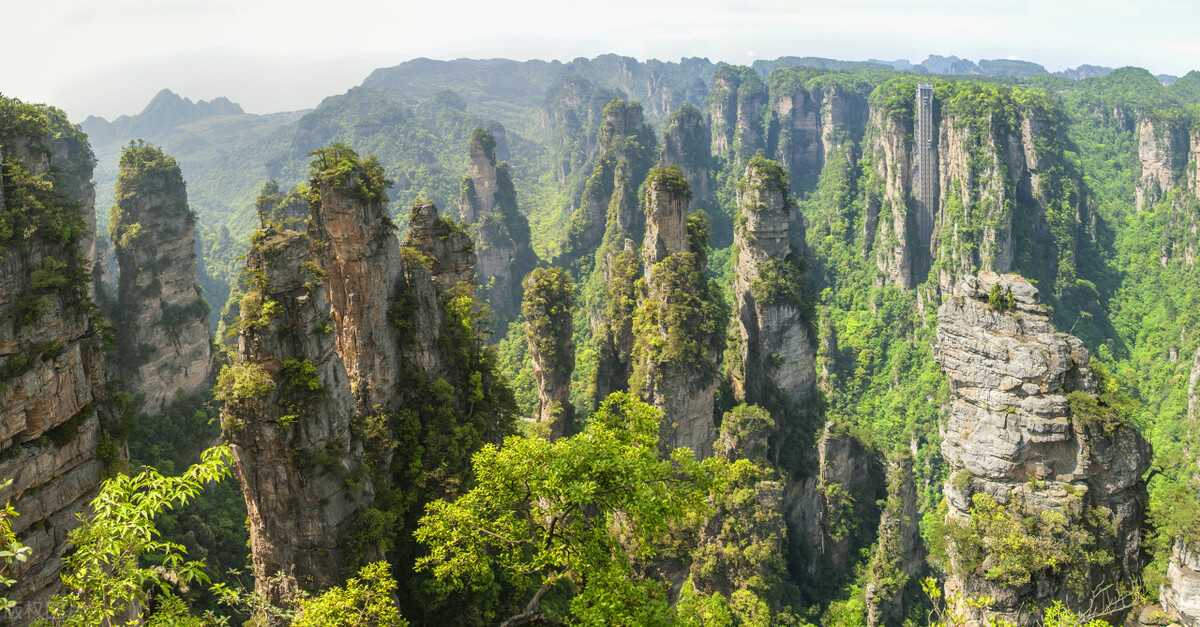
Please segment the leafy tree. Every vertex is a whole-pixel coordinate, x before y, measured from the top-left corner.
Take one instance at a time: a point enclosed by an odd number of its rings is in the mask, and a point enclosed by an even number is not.
[[[177,477],[166,477],[150,467],[135,475],[120,475],[105,482],[90,506],[91,517],[80,515],[81,525],[70,532],[68,538],[75,550],[64,558],[62,579],[70,594],[55,595],[50,606],[52,614],[68,626],[137,624],[137,619],[126,619],[131,608],[147,607],[153,590],[170,591],[172,579],[182,584],[208,581],[202,562],[186,560],[186,549],[181,545],[160,539],[154,520],[160,514],[195,498],[207,483],[221,480],[229,475],[230,451],[225,445],[204,451],[199,462]],[[148,565],[145,558],[150,558],[163,566]]]
[[[300,600],[291,627],[407,627],[408,623],[400,615],[392,599],[397,584],[390,574],[387,562],[380,561],[363,567],[359,572],[359,577],[350,579],[344,588],[334,587],[315,597]]]
[[[707,511],[706,488],[712,480],[711,468],[695,460],[687,449],[678,449],[667,459],[659,458],[657,450],[659,411],[620,392],[607,398],[581,434],[553,441],[509,437],[501,448],[487,445],[473,457],[477,486],[456,500],[432,502],[415,535],[429,547],[431,554],[418,560],[418,568],[432,570],[438,578],[455,588],[490,586],[500,575],[539,586],[520,616],[539,616],[542,599],[558,584],[575,589],[569,610],[579,621],[624,624],[662,623],[669,615],[665,583],[639,574],[634,562],[655,556],[671,527]]]
[[[19,542],[11,528],[11,519],[19,515],[13,505],[9,501],[0,512],[0,562],[0,585],[11,586],[17,582],[9,576],[9,569],[17,562],[26,562],[31,552],[31,548],[23,545]],[[0,610],[9,610],[15,606],[15,602],[0,596]],[[0,491],[8,488],[12,483],[11,479],[0,485]]]

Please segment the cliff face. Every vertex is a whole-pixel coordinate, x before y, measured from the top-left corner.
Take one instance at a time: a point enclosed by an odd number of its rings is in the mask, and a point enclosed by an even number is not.
[[[1200,553],[1196,549],[1196,542],[1188,537],[1176,537],[1169,560],[1166,581],[1160,588],[1159,593],[1160,604],[1168,615],[1189,627],[1200,624]],[[1187,423],[1192,431],[1190,435],[1194,436],[1200,411],[1200,347],[1193,357],[1187,395]],[[1200,480],[1200,474],[1194,474],[1192,478],[1193,487]],[[1196,452],[1190,451],[1194,458]]]
[[[646,182],[646,234],[643,249],[643,261],[646,271],[645,292],[634,315],[633,369],[629,383],[630,390],[661,410],[667,418],[660,429],[660,446],[666,451],[685,446],[701,457],[711,456],[716,433],[714,417],[714,394],[718,383],[717,368],[724,346],[725,322],[728,316],[720,290],[705,277],[708,225],[701,217],[688,221],[687,214],[689,188],[679,168],[654,170]]]
[[[1167,614],[1187,627],[1193,627],[1200,624],[1200,553],[1182,538],[1177,538],[1174,545],[1167,572],[1167,582],[1160,591],[1160,601]]]
[[[785,68],[774,72],[768,80],[772,85],[769,107],[770,125],[767,150],[788,173],[791,185],[796,189],[809,189],[815,186],[826,161],[826,154],[839,149],[849,140],[861,138],[865,132],[869,113],[865,94],[836,84],[825,86],[820,84],[809,86],[797,80],[787,80],[795,70]]]
[[[476,326],[479,315],[472,298],[475,259],[468,233],[429,204],[417,203],[411,213],[407,240],[399,244],[387,211],[386,180],[378,162],[337,144],[314,153],[310,185],[311,215],[307,223],[287,217],[299,210],[294,195],[277,195],[278,206],[260,206],[263,227],[254,235],[246,267],[252,279],[240,304],[241,317],[236,362],[222,371],[218,384],[224,434],[233,446],[236,472],[248,504],[257,589],[276,602],[299,590],[311,592],[341,582],[364,562],[380,559],[389,537],[406,544],[426,501],[454,494],[465,481],[471,455],[486,442],[498,443],[508,431],[516,409],[511,393],[499,382]],[[413,548],[407,544],[388,559],[411,566]]]
[[[850,552],[855,525],[871,527],[879,520],[874,504],[882,495],[883,475],[877,461],[859,441],[832,423],[827,423],[817,442],[816,471],[813,475],[788,484],[784,501],[789,529],[797,544],[804,547],[803,569],[806,576],[814,576],[819,572],[832,577],[843,577],[847,572],[852,556]]]
[[[1174,124],[1149,117],[1144,117],[1137,121],[1136,131],[1138,158],[1141,165],[1141,175],[1135,187],[1135,206],[1138,211],[1156,203],[1167,193],[1175,189],[1179,178],[1177,174],[1183,171],[1188,157],[1190,144],[1187,132]]]
[[[570,276],[561,268],[537,268],[526,280],[522,309],[525,320],[527,342],[538,393],[534,420],[547,428],[546,437],[550,439],[572,434],[574,430],[574,408],[570,401],[570,385],[575,363],[572,314],[574,307],[574,291]]]
[[[710,149],[712,140],[709,125],[703,113],[695,106],[689,104],[681,107],[671,115],[664,132],[662,152],[660,158],[660,167],[676,166],[680,168],[692,191],[688,210],[692,212],[710,206],[712,193],[709,171],[712,160]]]
[[[339,567],[347,560],[340,541],[355,512],[369,505],[375,491],[370,477],[363,472],[363,446],[353,435],[356,406],[350,380],[333,332],[331,307],[313,259],[312,243],[306,233],[272,227],[261,230],[247,257],[247,269],[259,277],[242,300],[237,362],[221,372],[218,397],[224,401],[223,430],[233,452],[236,474],[246,496],[256,587],[271,599],[287,599],[300,590],[316,590],[339,584]]]
[[[778,165],[764,159],[751,160],[739,186],[738,205],[743,225],[734,237],[738,255],[734,288],[736,337],[738,356],[732,370],[732,382],[736,399],[773,408],[785,406],[798,409],[807,406],[815,385],[815,348],[810,338],[802,307],[803,279],[796,263],[799,254],[791,244],[795,236],[789,232],[794,221],[786,175]]]
[[[645,124],[640,103],[629,103],[617,98],[604,108],[603,119],[597,137],[599,148],[593,171],[586,184],[580,207],[571,218],[562,259],[573,268],[604,243],[609,245],[610,253],[618,250],[626,237],[640,242],[644,223],[638,211],[637,190],[653,165],[657,141],[652,128]],[[589,267],[586,262],[581,267]]]
[[[867,607],[867,623],[869,627],[901,625],[904,613],[904,590],[906,582],[925,570],[924,551],[920,531],[919,498],[914,480],[912,460],[905,451],[888,462],[887,474],[888,478],[887,499],[880,517],[877,542],[868,567],[871,574],[865,589],[865,599]]]
[[[403,266],[382,183],[382,168],[360,168],[344,175],[335,170],[340,154],[326,155],[330,163],[319,163],[311,185],[319,196],[313,207],[311,224],[319,265],[328,276],[326,288],[336,328],[337,350],[342,357],[360,407],[391,406],[401,362],[398,331],[389,322],[389,305],[403,285]]]
[[[768,100],[768,89],[756,72],[747,66],[727,66],[719,69],[713,79],[713,88],[709,95],[709,111],[712,133],[712,154],[719,157],[731,150],[738,162],[745,162],[759,150],[765,147],[762,129],[762,122]]]
[[[521,281],[537,265],[538,260],[530,245],[530,231],[528,221],[518,210],[516,192],[506,163],[496,163],[496,144],[493,134],[483,129],[476,129],[470,144],[471,175],[463,181],[460,203],[460,215],[463,222],[474,225],[473,238],[478,261],[475,270],[481,300],[489,303],[495,316],[496,328],[503,331],[517,314],[521,298]]]
[[[120,269],[116,319],[121,357],[117,365],[119,374],[131,393],[144,396],[143,412],[154,415],[181,389],[190,394],[204,387],[212,367],[207,321],[208,308],[198,288],[195,246],[195,218],[188,207],[185,185],[176,161],[154,146],[138,145],[129,147],[121,158],[121,170],[116,189],[116,204],[111,213],[109,229]]]
[[[108,465],[119,461],[120,447],[104,429],[116,427],[105,389],[105,365],[90,293],[95,234],[91,180],[94,161],[85,136],[58,109],[26,104],[0,97],[0,364],[0,477],[13,480],[11,486],[0,493],[0,500],[11,501],[21,516],[11,520],[12,529],[32,551],[28,561],[6,574],[18,580],[4,595],[17,603],[47,601],[61,586],[58,576],[68,533],[95,493]]]
[[[901,89],[889,95],[874,95],[865,149],[873,165],[881,204],[874,238],[877,265],[888,282],[910,289],[929,280],[943,293],[951,293],[956,278],[977,269],[1004,273],[1013,269],[1016,261],[1023,258],[1026,270],[1047,281],[1074,279],[1075,234],[1070,225],[1086,218],[1075,181],[1062,156],[1064,142],[1054,121],[1060,113],[1053,104],[1034,98],[1018,103],[1011,94],[992,93],[976,85],[938,84],[928,91],[929,103],[921,105],[921,94]],[[910,109],[903,100],[918,100]]]
[[[1077,338],[1054,331],[1035,288],[1019,276],[984,273],[959,281],[957,293],[939,308],[935,358],[950,380],[951,400],[941,448],[952,474],[943,488],[949,508],[952,573],[945,586],[966,598],[986,594],[997,600],[989,611],[958,605],[976,624],[991,615],[1029,625],[1033,618],[1019,609],[1030,601],[1040,606],[1059,598],[1072,606],[1087,605],[1085,597],[1105,583],[1124,582],[1137,575],[1143,562],[1140,540],[1146,494],[1142,475],[1149,465],[1149,448],[1136,429],[1105,417],[1107,393],[1088,366],[1089,355]],[[993,536],[1026,512],[1040,512],[1042,524],[1022,532],[1029,554],[992,556]],[[1052,568],[1042,565],[1049,555],[1067,556],[1070,567]],[[1094,557],[1078,562],[1085,549],[1110,558]]]

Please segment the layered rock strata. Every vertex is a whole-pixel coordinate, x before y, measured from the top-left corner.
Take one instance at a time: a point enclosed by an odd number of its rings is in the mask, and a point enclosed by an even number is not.
[[[471,225],[477,260],[475,272],[480,298],[489,304],[495,317],[496,328],[503,330],[515,318],[521,302],[521,281],[539,262],[531,247],[528,220],[518,209],[516,192],[506,162],[497,163],[495,135],[483,129],[476,129],[470,143],[471,174],[463,180],[459,209],[462,222]]]
[[[975,626],[995,617],[1030,626],[1036,618],[1022,609],[1028,603],[1044,607],[1054,600],[1064,600],[1072,607],[1088,606],[1087,591],[1099,590],[1107,583],[1123,583],[1135,577],[1144,563],[1140,539],[1147,493],[1142,478],[1151,457],[1148,445],[1133,426],[1101,422],[1077,411],[1100,392],[1086,349],[1076,337],[1055,332],[1035,287],[1018,275],[981,274],[962,278],[955,294],[939,308],[935,359],[950,380],[951,397],[941,451],[952,473],[943,490],[949,507],[948,525],[967,525],[981,503],[997,502],[1000,516],[1040,515],[1043,521],[1058,520],[1065,528],[1047,541],[1056,545],[1039,551],[1074,551],[1070,543],[1086,534],[1094,540],[1086,550],[1105,552],[1112,562],[1094,557],[1070,567],[1035,569],[1027,578],[997,569],[1007,565],[997,561],[1022,557],[992,556],[987,548],[979,565],[969,559],[973,546],[951,547],[952,573],[946,584],[947,595],[958,594],[958,607]],[[996,602],[988,609],[973,607],[964,601],[982,595],[992,596]]]
[[[701,110],[692,105],[688,104],[681,107],[672,114],[663,133],[663,145],[659,166],[664,167],[676,166],[680,168],[692,191],[688,209],[690,213],[708,207],[711,202],[712,193],[709,171],[712,162],[711,147],[712,140],[708,121]]]
[[[630,389],[648,403],[662,410],[666,419],[660,430],[660,444],[666,451],[685,446],[701,457],[710,456],[716,435],[714,415],[714,394],[718,383],[717,366],[723,350],[725,307],[719,290],[710,284],[705,275],[707,224],[693,220],[690,234],[687,213],[690,190],[680,168],[656,169],[647,180],[645,197],[646,234],[643,249],[646,291],[634,315],[634,340]]]
[[[13,482],[0,493],[0,501],[12,503],[20,515],[8,521],[22,543],[32,548],[27,562],[14,564],[4,575],[17,580],[3,595],[18,604],[17,611],[43,603],[62,588],[59,578],[62,557],[68,548],[67,535],[96,492],[108,466],[118,462],[123,448],[107,431],[117,425],[106,394],[106,370],[98,321],[93,315],[91,269],[95,247],[92,171],[94,160],[85,136],[59,110],[0,97],[0,217],[14,231],[0,233],[0,479]],[[29,619],[14,619],[11,624],[26,625]],[[21,119],[26,125],[6,124]]]
[[[795,263],[799,254],[792,244],[793,207],[790,200],[787,177],[777,163],[757,158],[749,162],[739,188],[738,205],[743,225],[734,237],[738,254],[734,287],[737,358],[731,373],[735,396],[740,400],[763,405],[774,410],[785,405],[795,409],[806,407],[814,390],[816,350],[810,337],[802,306],[803,280]]]
[[[130,392],[143,397],[142,411],[153,416],[181,390],[189,394],[206,386],[211,369],[211,346],[207,323],[208,306],[202,298],[197,278],[195,238],[195,216],[188,207],[185,185],[177,163],[158,148],[142,144],[130,146],[123,155],[115,195],[117,200],[110,217],[109,230],[120,268],[116,318],[120,356],[118,371]]]
[[[375,491],[370,478],[363,471],[363,445],[353,437],[352,425],[357,413],[351,381],[337,345],[338,337],[333,331],[332,312],[321,277],[314,275],[312,243],[307,233],[270,227],[260,231],[247,257],[247,269],[258,278],[242,300],[237,360],[220,374],[218,397],[225,402],[222,417],[224,435],[233,452],[236,475],[246,497],[256,589],[276,601],[292,598],[301,590],[313,591],[339,584],[340,568],[346,559],[340,540],[356,512],[370,504]]]

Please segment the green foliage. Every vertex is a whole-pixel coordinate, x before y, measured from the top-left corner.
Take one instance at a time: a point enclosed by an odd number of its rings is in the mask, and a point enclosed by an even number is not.
[[[349,579],[344,587],[335,587],[323,592],[318,596],[300,600],[291,624],[295,627],[355,627],[365,625],[376,627],[407,627],[408,622],[401,617],[392,599],[397,586],[389,571],[389,565],[385,562],[376,562],[361,568],[358,577]]]
[[[581,434],[549,442],[539,439],[508,438],[502,448],[487,445],[474,456],[476,486],[455,500],[431,502],[415,536],[428,547],[431,554],[418,560],[418,569],[430,569],[439,579],[456,588],[485,587],[504,575],[548,588],[570,581],[576,589],[569,608],[576,621],[659,622],[668,611],[663,583],[637,575],[633,560],[653,557],[672,522],[705,510],[704,494],[711,475],[685,450],[676,451],[668,460],[660,459],[657,447],[658,411],[619,393],[606,401]]]
[[[525,320],[525,331],[529,344],[535,345],[541,361],[555,369],[553,375],[558,378],[567,378],[574,367],[574,347],[571,340],[573,331],[572,318],[574,307],[574,287],[569,273],[560,267],[537,268],[524,280],[525,290],[521,310]]]
[[[201,562],[185,561],[186,551],[183,546],[159,538],[154,519],[163,512],[193,500],[208,482],[219,481],[229,475],[229,450],[224,446],[206,450],[200,462],[178,477],[166,477],[149,467],[136,475],[121,475],[104,482],[98,496],[92,501],[89,516],[80,515],[81,526],[71,531],[67,537],[75,550],[63,559],[63,582],[72,594],[55,595],[50,605],[51,613],[66,625],[110,624],[132,606],[147,606],[152,588],[166,592],[171,588],[166,576],[168,571],[181,582],[188,584],[208,581]],[[166,569],[143,565],[142,557],[152,557]]]
[[[1006,289],[1002,294],[999,283],[993,285],[989,293],[987,307],[989,311],[998,312],[1010,312],[1015,311],[1016,307],[1015,299],[1010,289]]]
[[[75,126],[70,124],[62,111],[52,107],[24,103],[19,100],[0,95],[0,146],[6,147],[0,169],[0,191],[4,201],[4,210],[0,212],[0,259],[16,246],[32,241],[61,246],[64,252],[61,257],[69,259],[87,228],[81,201],[71,191],[90,178],[95,161],[85,135]],[[58,148],[67,158],[55,159],[48,171],[34,174],[22,158],[20,148],[24,148],[32,158],[51,155]]]
[[[317,149],[307,154],[313,158],[310,162],[311,195],[310,202],[314,205],[319,205],[321,201],[320,194],[323,186],[349,193],[363,202],[388,202],[387,188],[393,185],[393,181],[387,179],[383,167],[374,155],[361,159],[355,151],[347,145],[335,142],[330,147]]]
[[[679,197],[690,200],[692,196],[691,189],[679,166],[669,166],[652,169],[642,185],[643,204],[645,204],[645,192],[653,187],[657,187],[662,189],[672,196]]]
[[[0,585],[11,586],[18,582],[11,577],[14,570],[19,569],[21,564],[27,561],[32,551],[30,547],[21,544],[12,530],[12,519],[19,515],[11,502],[6,502],[4,506],[0,511],[0,563]],[[0,596],[0,611],[10,610],[16,605],[15,601]],[[6,489],[13,484],[10,478],[0,485],[0,490]]]
[[[275,383],[271,376],[262,366],[250,362],[223,366],[218,376],[215,392],[215,399],[230,404],[243,404],[262,399],[269,395],[275,387]]]
[[[986,578],[1007,586],[1018,587],[1028,584],[1036,574],[1044,570],[1065,574],[1073,590],[1081,592],[1088,568],[1110,564],[1114,558],[1105,551],[1094,548],[1095,536],[1079,518],[1068,511],[1045,510],[1034,511],[1026,507],[1019,492],[1013,490],[1010,494],[1011,502],[1005,505],[998,504],[990,495],[982,493],[973,496],[970,519],[965,521],[949,520],[946,524],[951,549],[956,556],[955,565],[961,572],[980,574]]]
[[[724,349],[725,331],[730,315],[720,287],[706,278],[703,257],[691,252],[678,252],[670,255],[654,266],[647,288],[647,295],[633,315],[634,348],[631,358],[636,365],[629,383],[632,393],[640,394],[651,372],[656,377],[700,376],[710,377],[716,374],[716,358]]]
[[[757,267],[758,275],[751,283],[751,295],[757,303],[765,305],[788,305],[807,312],[812,308],[808,300],[802,269],[794,262],[771,258]]]
[[[1123,393],[1118,382],[1109,375],[1107,367],[1093,357],[1088,365],[1097,379],[1098,395],[1089,394],[1081,390],[1072,391],[1067,395],[1073,417],[1085,427],[1099,430],[1105,437],[1130,424],[1138,409],[1138,403]]]

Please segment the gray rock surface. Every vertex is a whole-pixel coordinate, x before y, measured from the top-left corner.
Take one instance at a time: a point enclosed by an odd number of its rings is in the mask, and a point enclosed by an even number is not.
[[[1098,383],[1088,364],[1090,355],[1077,338],[1054,330],[1035,287],[1019,276],[986,272],[958,280],[956,293],[940,307],[934,357],[949,379],[951,395],[941,449],[952,475],[943,488],[952,519],[969,518],[972,494],[987,493],[1002,505],[1018,499],[1033,511],[1054,510],[1067,515],[1073,528],[1084,524],[1096,538],[1096,548],[1111,553],[1114,562],[1087,570],[1085,590],[1097,590],[1107,583],[1127,580],[1139,573],[1143,563],[1140,534],[1147,494],[1142,476],[1149,466],[1150,447],[1133,426],[1125,426],[1105,435],[1097,425],[1085,424],[1071,412],[1067,395],[1074,391],[1095,395]],[[1028,625],[1034,619],[1019,607],[1028,602],[1043,606],[1056,599],[1078,608],[1084,601],[1072,593],[1060,572],[1040,571],[1030,585],[1013,589],[984,578],[982,572],[956,573],[947,580],[947,592],[961,592],[964,598],[986,594],[997,598],[990,611],[959,605],[976,625],[990,615]],[[1084,511],[1106,511],[1109,527],[1096,528],[1082,521]],[[995,285],[1000,302],[988,305]]]
[[[119,342],[123,356],[135,356],[132,361],[120,363],[120,375],[131,393],[144,396],[143,412],[153,416],[174,399],[178,389],[191,394],[207,385],[211,371],[211,345],[207,323],[207,313],[198,283],[195,243],[195,218],[188,206],[184,181],[174,160],[167,157],[162,169],[130,172],[118,182],[117,212],[109,232],[126,234],[115,239],[120,272],[117,309]]]

